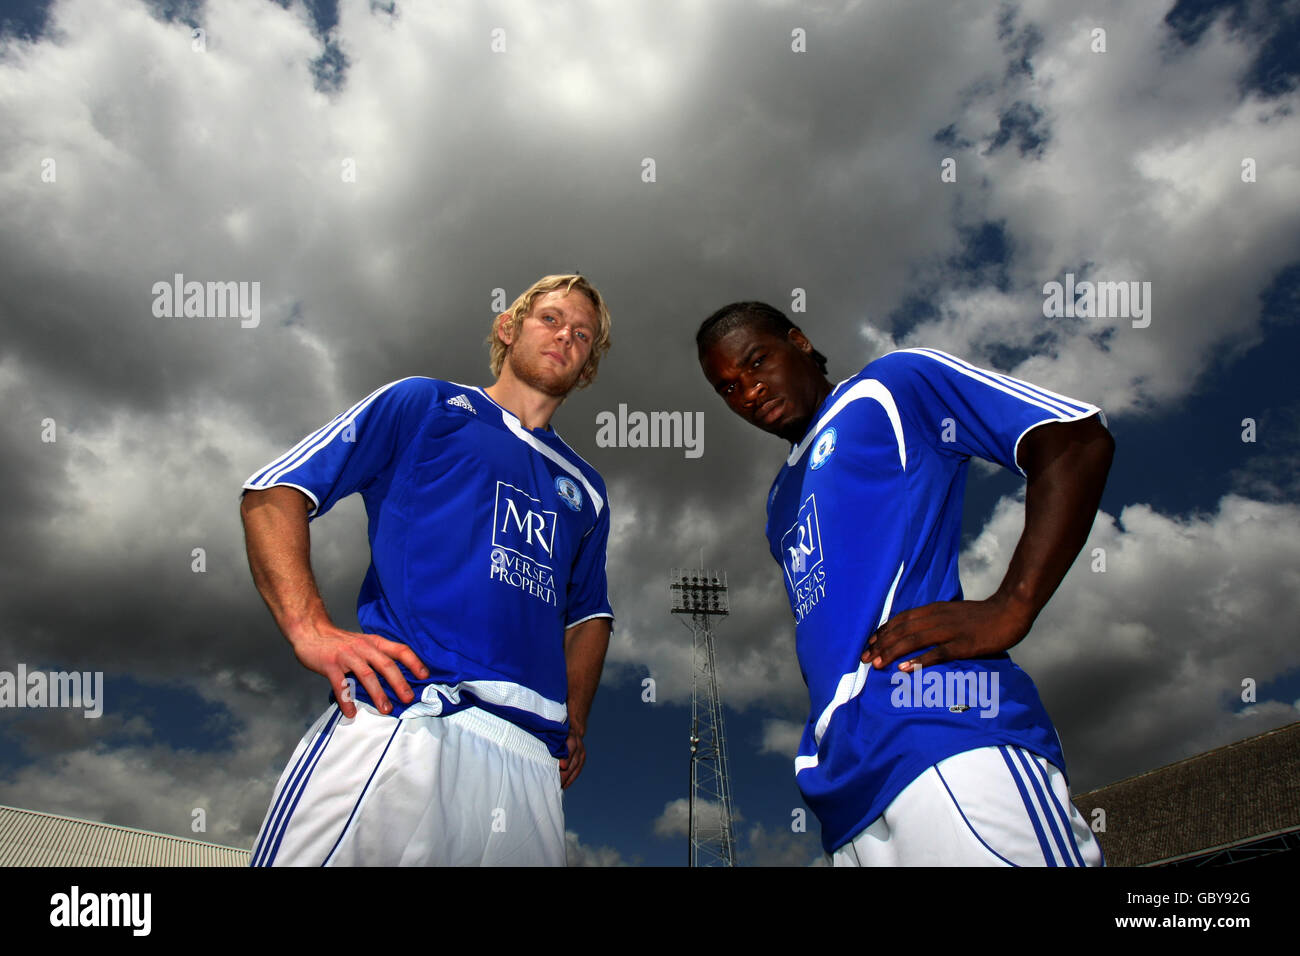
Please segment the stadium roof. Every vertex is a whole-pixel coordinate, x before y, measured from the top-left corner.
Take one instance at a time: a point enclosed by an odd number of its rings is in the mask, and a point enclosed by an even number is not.
[[[174,836],[0,805],[0,866],[178,866],[182,867],[247,866],[252,852]]]
[[[1108,865],[1129,866],[1172,864],[1252,845],[1294,846],[1300,826],[1300,726],[1297,722],[1074,797],[1074,802],[1087,821],[1093,824],[1095,808],[1105,810],[1105,831],[1097,833]]]

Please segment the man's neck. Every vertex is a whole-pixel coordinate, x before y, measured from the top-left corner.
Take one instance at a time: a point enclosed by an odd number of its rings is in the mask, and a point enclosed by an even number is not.
[[[519,419],[523,427],[529,429],[547,429],[551,418],[564,399],[549,395],[525,384],[510,374],[506,367],[496,382],[484,390],[492,399]]]

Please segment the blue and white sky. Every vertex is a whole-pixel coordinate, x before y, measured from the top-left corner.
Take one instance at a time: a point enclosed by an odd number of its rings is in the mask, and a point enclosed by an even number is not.
[[[493,289],[515,295],[541,274],[580,269],[605,293],[614,315],[614,345],[594,386],[564,403],[554,427],[606,477],[614,520],[608,563],[617,626],[588,736],[588,768],[565,799],[573,863],[683,864],[690,681],[690,633],[669,614],[668,569],[698,561],[729,572],[734,613],[717,631],[741,863],[805,864],[821,857],[816,825],[791,831],[799,801],[791,761],[808,704],[793,653],[793,622],[762,532],[765,495],[786,447],[731,415],[700,376],[692,336],[701,319],[725,302],[756,297],[790,310],[796,288],[807,298],[796,318],[841,380],[892,347],[934,346],[1105,407],[1119,449],[1086,551],[1014,657],[1034,678],[1061,733],[1075,793],[1300,719],[1300,402],[1294,369],[1300,349],[1300,5],[1295,2],[752,3],[350,2],[35,0],[0,3],[0,432],[3,442],[0,667],[105,672],[104,716],[94,721],[68,711],[0,709],[0,803],[249,847],[292,746],[325,704],[326,683],[298,666],[250,583],[237,513],[238,487],[252,471],[376,386],[413,373],[485,385]],[[1023,522],[1017,477],[976,465],[968,492],[962,582],[972,598],[996,589]],[[314,567],[337,622],[349,627],[366,560],[364,512],[354,499],[313,525]],[[173,277],[261,283],[260,322],[154,316],[152,286]],[[627,408],[704,413],[704,452],[597,446],[597,414]],[[1151,283],[1151,320],[1045,317],[1043,286],[1066,277]],[[1106,572],[1090,571],[1092,549],[1105,548]],[[655,678],[656,702],[642,701],[643,678]]]

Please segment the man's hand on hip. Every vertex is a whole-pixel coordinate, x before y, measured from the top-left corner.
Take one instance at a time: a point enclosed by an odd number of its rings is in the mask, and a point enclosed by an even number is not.
[[[397,665],[399,661],[418,677],[424,680],[428,675],[428,670],[408,646],[374,634],[351,632],[326,624],[319,624],[295,633],[290,640],[299,662],[306,668],[322,675],[329,681],[344,717],[353,718],[356,714],[356,705],[346,687],[345,675],[349,673],[365,688],[375,706],[384,714],[391,712],[392,706],[378,678],[381,674],[403,703],[412,703],[414,694]]]
[[[903,670],[910,670],[915,666],[927,666],[952,660],[978,658],[1006,651],[1020,641],[1028,632],[1032,617],[1015,611],[996,596],[987,600],[938,602],[905,611],[892,618],[873,633],[861,660],[882,669],[922,648],[932,648],[926,653],[899,666]]]
[[[559,761],[562,789],[567,789],[577,778],[585,762],[585,748],[582,735],[571,732],[567,737],[568,757]]]

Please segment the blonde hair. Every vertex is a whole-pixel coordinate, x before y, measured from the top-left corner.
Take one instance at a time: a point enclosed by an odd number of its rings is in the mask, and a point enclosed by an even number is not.
[[[537,298],[551,292],[563,289],[566,294],[576,289],[589,299],[597,311],[598,321],[589,355],[575,385],[578,390],[590,385],[595,379],[600,360],[610,347],[611,316],[600,294],[585,277],[577,274],[547,275],[536,282],[517,298],[503,314],[509,318],[499,322],[499,317],[494,317],[487,343],[490,348],[490,367],[495,378],[500,376],[508,347],[498,336],[498,330],[503,324],[508,327],[513,340]]]

